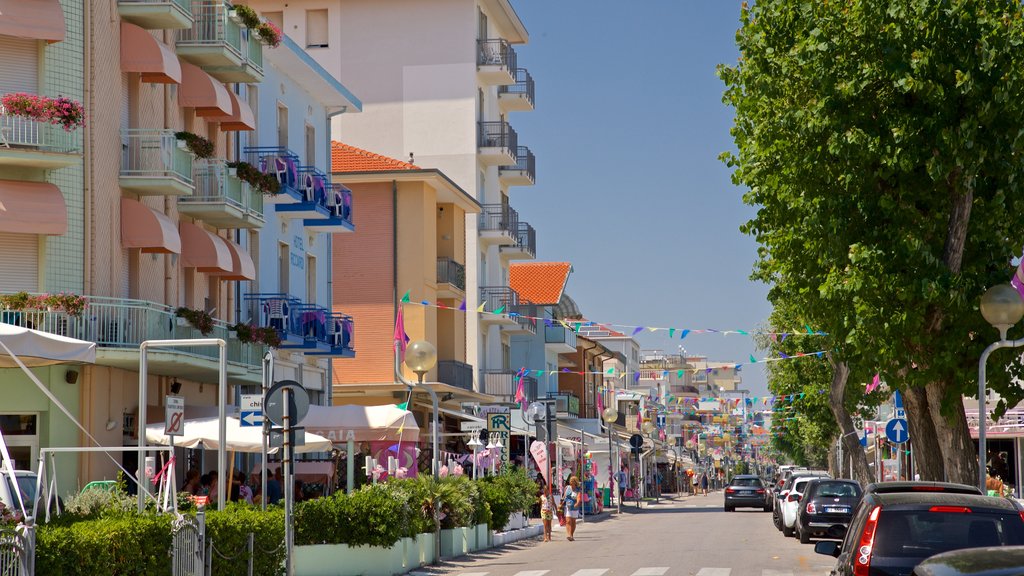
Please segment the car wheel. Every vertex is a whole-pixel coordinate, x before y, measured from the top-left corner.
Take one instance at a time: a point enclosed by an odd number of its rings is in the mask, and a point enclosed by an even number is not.
[[[729,506],[725,506],[724,508],[725,512],[731,512],[735,511],[735,507]]]
[[[802,544],[808,544],[811,540],[810,536],[811,536],[809,532],[802,530],[798,530],[798,535],[799,539]]]
[[[783,530],[783,535],[787,537],[792,537],[794,534],[794,529],[789,527],[784,526],[782,532]]]
[[[777,511],[777,510],[773,512],[773,522],[776,528],[781,531],[783,529],[783,525],[780,517]]]
[[[766,506],[763,507],[763,511],[766,512],[771,512],[772,510],[772,508],[771,507],[766,505]]]

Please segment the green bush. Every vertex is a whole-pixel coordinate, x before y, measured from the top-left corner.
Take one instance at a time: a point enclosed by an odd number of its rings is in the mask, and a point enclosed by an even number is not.
[[[342,543],[351,546],[371,546],[390,547],[402,537],[412,535],[409,530],[409,509],[406,502],[395,498],[393,491],[386,484],[366,485],[350,495],[340,492],[328,497],[301,502],[296,509],[296,544],[329,544]]]
[[[492,518],[489,525],[492,530],[502,530],[508,523],[509,519],[513,513],[520,512],[527,510],[536,502],[538,488],[536,483],[528,477],[524,469],[515,468],[499,475],[487,477],[478,481],[479,487],[483,498],[489,506]]]
[[[75,522],[39,525],[37,530],[36,573],[51,576],[90,576],[99,574],[123,576],[169,575],[171,571],[170,551],[172,544],[171,525],[172,515],[141,515],[113,516]]]
[[[284,541],[284,510],[274,506],[265,511],[243,504],[234,503],[228,505],[223,511],[211,511],[206,513],[206,536],[213,541],[215,548],[223,555],[232,559],[226,559],[215,555],[212,564],[212,572],[214,576],[231,576],[247,573],[248,556],[245,552],[249,533],[254,533],[254,574],[261,576],[276,576],[282,573],[285,556]]]

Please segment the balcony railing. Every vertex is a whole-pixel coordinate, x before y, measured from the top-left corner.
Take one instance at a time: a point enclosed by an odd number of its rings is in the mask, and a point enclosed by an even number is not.
[[[554,398],[556,401],[556,413],[560,415],[565,415],[572,418],[578,418],[580,414],[580,398],[572,392],[560,392],[553,394],[549,394],[549,398]]]
[[[189,186],[193,185],[193,155],[184,148],[179,146],[173,130],[136,129],[127,129],[122,132],[123,154],[121,169],[121,177],[158,178],[168,178],[177,180]]]
[[[545,343],[552,344],[565,344],[575,349],[576,347],[577,334],[572,330],[560,325],[545,326]]]
[[[281,187],[280,193],[288,193],[296,199],[300,198],[300,178],[299,174],[300,166],[299,156],[286,147],[247,147],[243,151],[246,161],[265,174],[271,174],[275,176]]]
[[[191,0],[118,0],[118,9],[122,18],[146,29],[169,29],[190,27],[192,22]]]
[[[531,182],[535,182],[535,157],[531,150],[525,146],[518,146],[516,149],[516,164],[507,166],[501,166],[498,171],[503,175],[515,172],[522,174],[528,178]]]
[[[505,204],[484,204],[479,217],[479,231],[487,231],[504,232],[511,236],[515,237],[518,233],[518,214],[516,210]]]
[[[448,284],[462,291],[465,291],[465,266],[449,258],[437,258],[437,284]]]
[[[262,77],[263,72],[263,45],[256,37],[254,31],[250,30],[245,38],[245,50],[246,64],[251,67]]]
[[[537,322],[538,310],[537,306],[528,300],[520,298],[520,303],[514,307],[511,314],[522,330],[535,334],[537,330]]]
[[[517,246],[531,255],[536,255],[536,231],[529,223],[523,222],[518,222],[516,232]]]
[[[351,348],[354,343],[354,324],[351,318],[343,314],[333,313],[321,306],[311,303],[305,303],[294,297],[284,293],[253,293],[244,295],[243,299],[247,304],[249,322],[256,326],[275,328],[282,340],[280,349],[293,349],[312,353],[327,354],[339,348]]]
[[[485,122],[478,122],[478,146],[481,148],[497,148],[506,149],[514,152],[518,150],[517,137],[517,133],[508,122],[498,121],[489,121]]]
[[[227,341],[227,361],[252,369],[259,366],[264,349],[261,345],[243,343],[234,338],[229,338],[229,324],[215,319],[213,331],[206,336],[177,316],[173,307],[148,301],[99,297],[89,297],[83,314],[76,316],[57,310],[13,310],[0,307],[0,322],[97,343],[100,348],[137,349],[145,340],[212,338],[221,338]],[[216,347],[185,347],[166,350],[215,361],[220,357]]]
[[[533,107],[535,100],[535,84],[533,78],[525,68],[517,68],[515,71],[515,83],[510,85],[502,85],[498,87],[498,94],[513,94],[525,97]]]
[[[483,377],[483,388],[481,392],[492,395],[506,397],[511,400],[515,396],[518,385],[516,378],[516,372],[508,371],[484,371],[482,375]],[[537,396],[538,383],[534,377],[522,377],[524,393],[528,401],[536,400]]]
[[[480,301],[488,312],[503,308],[505,312],[516,309],[520,304],[520,298],[518,292],[507,286],[485,286],[480,288]]]
[[[255,190],[236,176],[222,159],[197,160],[194,175],[195,191],[191,196],[179,198],[179,210],[201,214],[199,216],[210,223],[225,228],[247,228],[260,227],[264,222],[262,194]]]
[[[33,148],[40,151],[58,153],[77,153],[81,151],[75,133],[66,131],[60,126],[38,121],[28,117],[11,114],[0,103],[0,148]]]
[[[507,68],[512,71],[517,69],[517,56],[515,50],[509,42],[503,39],[486,39],[484,40],[478,40],[478,66],[498,66]]]
[[[474,370],[472,366],[463,362],[451,360],[440,360],[438,363],[438,379],[439,381],[464,390],[473,391]]]
[[[242,60],[242,41],[241,26],[227,17],[230,5],[221,0],[192,0],[193,27],[179,31],[176,47],[185,47],[202,46],[206,47],[215,46],[222,47],[227,50],[239,60]]]

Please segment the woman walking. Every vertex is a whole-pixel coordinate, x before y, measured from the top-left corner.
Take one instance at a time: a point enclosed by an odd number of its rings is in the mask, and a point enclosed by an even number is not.
[[[702,492],[704,496],[708,496],[708,491],[709,479],[706,470],[702,475],[700,479],[700,487]]]
[[[576,525],[576,521],[580,515],[580,510],[582,506],[582,498],[579,489],[580,484],[577,476],[571,476],[565,489],[563,495],[563,500],[565,509],[567,537],[568,541],[574,541],[574,536]]]

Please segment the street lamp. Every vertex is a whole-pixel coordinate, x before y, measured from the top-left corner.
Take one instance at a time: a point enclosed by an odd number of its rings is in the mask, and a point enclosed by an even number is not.
[[[608,406],[603,411],[601,416],[606,426],[609,442],[608,446],[609,452],[609,498],[611,498],[613,488],[611,481],[616,471],[613,464],[612,424],[618,420],[618,412],[614,406]],[[617,513],[621,513],[621,498],[616,498],[617,506]],[[617,454],[617,447],[615,451]]]
[[[474,480],[478,478],[478,470],[477,451],[479,447],[483,445],[479,439],[477,433],[473,433],[471,440],[466,444],[472,448],[473,452],[473,478]]]
[[[553,403],[557,401],[551,397],[547,399],[539,399],[531,403],[527,411],[527,415],[535,424],[537,437],[540,438],[540,425],[542,421],[546,423],[545,430],[545,435],[546,473],[546,485],[548,500],[550,503],[552,496],[552,486],[553,480],[552,475],[551,462],[552,456],[550,446],[553,434],[552,427],[552,418],[554,410]]]
[[[1016,348],[1024,345],[1024,339],[1007,340],[1007,331],[1024,316],[1024,301],[1019,293],[1012,285],[1004,283],[996,285],[987,290],[981,299],[980,310],[985,320],[999,331],[1000,337],[999,341],[990,344],[983,352],[979,360],[978,378],[979,444],[978,458],[979,468],[979,487],[984,491],[986,487],[986,427],[987,415],[986,388],[986,366],[988,357],[996,350],[1002,348]]]

